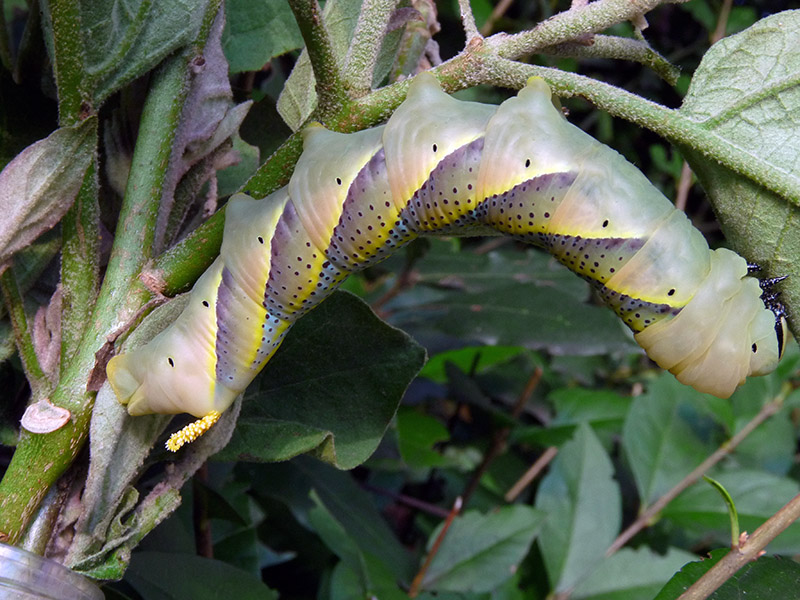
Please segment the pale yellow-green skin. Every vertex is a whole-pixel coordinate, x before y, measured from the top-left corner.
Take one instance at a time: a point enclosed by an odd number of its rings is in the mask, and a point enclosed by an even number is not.
[[[228,204],[221,255],[194,286],[189,305],[176,322],[146,345],[113,358],[107,368],[110,383],[131,414],[187,412],[199,417],[226,409],[270,359],[291,324],[328,295],[351,272],[369,265],[419,235],[488,226],[542,246],[595,286],[636,334],[636,339],[653,360],[696,389],[727,398],[748,375],[767,373],[775,367],[779,354],[774,317],[761,300],[758,280],[748,277],[745,259],[727,250],[710,251],[703,237],[633,165],[565,120],[552,103],[549,87],[539,78],[498,107],[459,101],[443,93],[432,75],[416,76],[407,98],[386,125],[354,134],[338,134],[315,125],[306,131],[304,151],[288,186],[260,201],[238,194]],[[583,248],[588,259],[570,262],[569,244],[601,243],[605,240],[640,240],[642,245],[612,264],[602,247]],[[525,205],[508,195],[530,182],[544,182],[542,194],[525,196]],[[640,300],[647,304],[646,315],[625,307]],[[571,183],[554,183],[553,173],[573,176]],[[230,275],[225,293],[220,291],[223,269]],[[433,195],[422,201],[426,187]],[[536,234],[550,235],[544,243]]]

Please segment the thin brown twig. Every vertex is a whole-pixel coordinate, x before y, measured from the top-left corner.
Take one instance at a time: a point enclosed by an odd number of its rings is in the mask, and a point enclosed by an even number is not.
[[[491,464],[505,449],[512,428],[507,426],[496,431],[488,449],[481,463],[472,475],[462,495],[465,506],[478,487],[483,476]],[[537,367],[529,378],[524,388],[518,397],[510,414],[513,419],[518,418],[541,380],[543,372],[541,368]]]
[[[422,582],[448,531],[454,520],[459,514],[463,505],[461,497],[457,497],[455,501],[452,509],[448,515],[443,527],[439,533],[421,568],[415,576],[409,589],[408,594],[409,598],[415,598],[421,590]]]
[[[683,593],[677,600],[704,600],[729,579],[740,569],[748,563],[758,558],[764,554],[764,549],[775,537],[786,529],[800,517],[800,494],[798,494],[783,507],[765,522],[737,548],[732,550]]]
[[[384,318],[386,316],[382,311],[383,306],[395,297],[405,290],[413,286],[416,282],[416,278],[413,274],[413,269],[406,268],[399,273],[393,285],[382,296],[372,303],[371,308],[379,317]]]
[[[428,502],[423,501],[408,495],[395,492],[391,490],[371,485],[363,482],[361,486],[366,490],[389,497],[399,503],[432,515],[441,518],[446,518],[450,513],[450,511]]]
[[[543,454],[539,457],[523,475],[505,494],[505,500],[510,503],[514,501],[519,495],[557,455],[558,451],[558,447],[552,446],[547,448]]]
[[[732,6],[732,0],[724,0],[721,8],[716,27],[711,37],[711,43],[713,44],[725,37],[726,33],[727,25]]]
[[[514,0],[501,0],[494,8],[486,21],[479,31],[480,35],[487,36],[493,31],[495,23],[505,14],[512,4]]]
[[[195,545],[197,554],[206,558],[213,558],[213,542],[211,528],[211,522],[209,516],[209,503],[207,486],[209,473],[207,463],[203,463],[203,465],[198,469],[193,478],[193,521],[195,537]]]
[[[620,549],[639,532],[650,525],[660,512],[674,499],[682,492],[701,478],[706,472],[734,450],[745,438],[763,422],[778,412],[782,405],[786,392],[782,391],[777,397],[763,406],[759,413],[727,442],[723,443],[720,447],[676,485],[643,511],[633,523],[621,533],[606,551],[606,557],[610,556]]]
[[[688,195],[692,185],[692,179],[693,173],[688,163],[684,159],[677,189],[675,201],[675,206],[678,210],[685,211],[688,199]]]

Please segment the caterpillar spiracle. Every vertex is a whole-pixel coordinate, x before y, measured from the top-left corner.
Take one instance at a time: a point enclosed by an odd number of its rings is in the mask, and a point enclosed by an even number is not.
[[[276,351],[291,325],[330,294],[348,274],[374,264],[421,234],[465,233],[471,228],[488,227],[543,249],[594,286],[600,296],[634,333],[637,342],[657,364],[697,390],[726,398],[750,375],[766,374],[775,368],[784,346],[784,322],[769,293],[762,293],[759,280],[748,275],[748,263],[727,249],[710,250],[702,234],[632,164],[570,123],[554,105],[546,82],[533,77],[519,94],[497,106],[457,100],[442,91],[433,75],[422,73],[411,84],[408,96],[385,125],[351,134],[334,133],[318,125],[304,131],[304,150],[288,186],[259,201],[239,193],[228,202],[221,254],[195,284],[187,307],[174,323],[146,345],[113,358],[106,367],[110,385],[131,415],[187,412],[201,419],[169,443],[173,449],[203,432],[240,395]]]

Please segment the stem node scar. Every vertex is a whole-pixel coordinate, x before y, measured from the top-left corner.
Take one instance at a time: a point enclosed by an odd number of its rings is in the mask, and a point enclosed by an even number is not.
[[[177,432],[172,434],[166,443],[166,448],[172,452],[176,452],[184,445],[192,442],[204,434],[219,420],[221,413],[217,411],[212,411],[203,417],[189,424]]]

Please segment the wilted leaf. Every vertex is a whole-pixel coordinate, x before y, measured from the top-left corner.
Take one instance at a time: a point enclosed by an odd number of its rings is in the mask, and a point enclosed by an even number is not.
[[[89,118],[77,126],[60,128],[46,138],[31,145],[10,162],[0,174],[0,213],[3,217],[0,221],[0,266],[16,252],[31,243],[40,235],[57,224],[71,206],[83,181],[84,175],[94,155],[96,140],[97,118]]]

